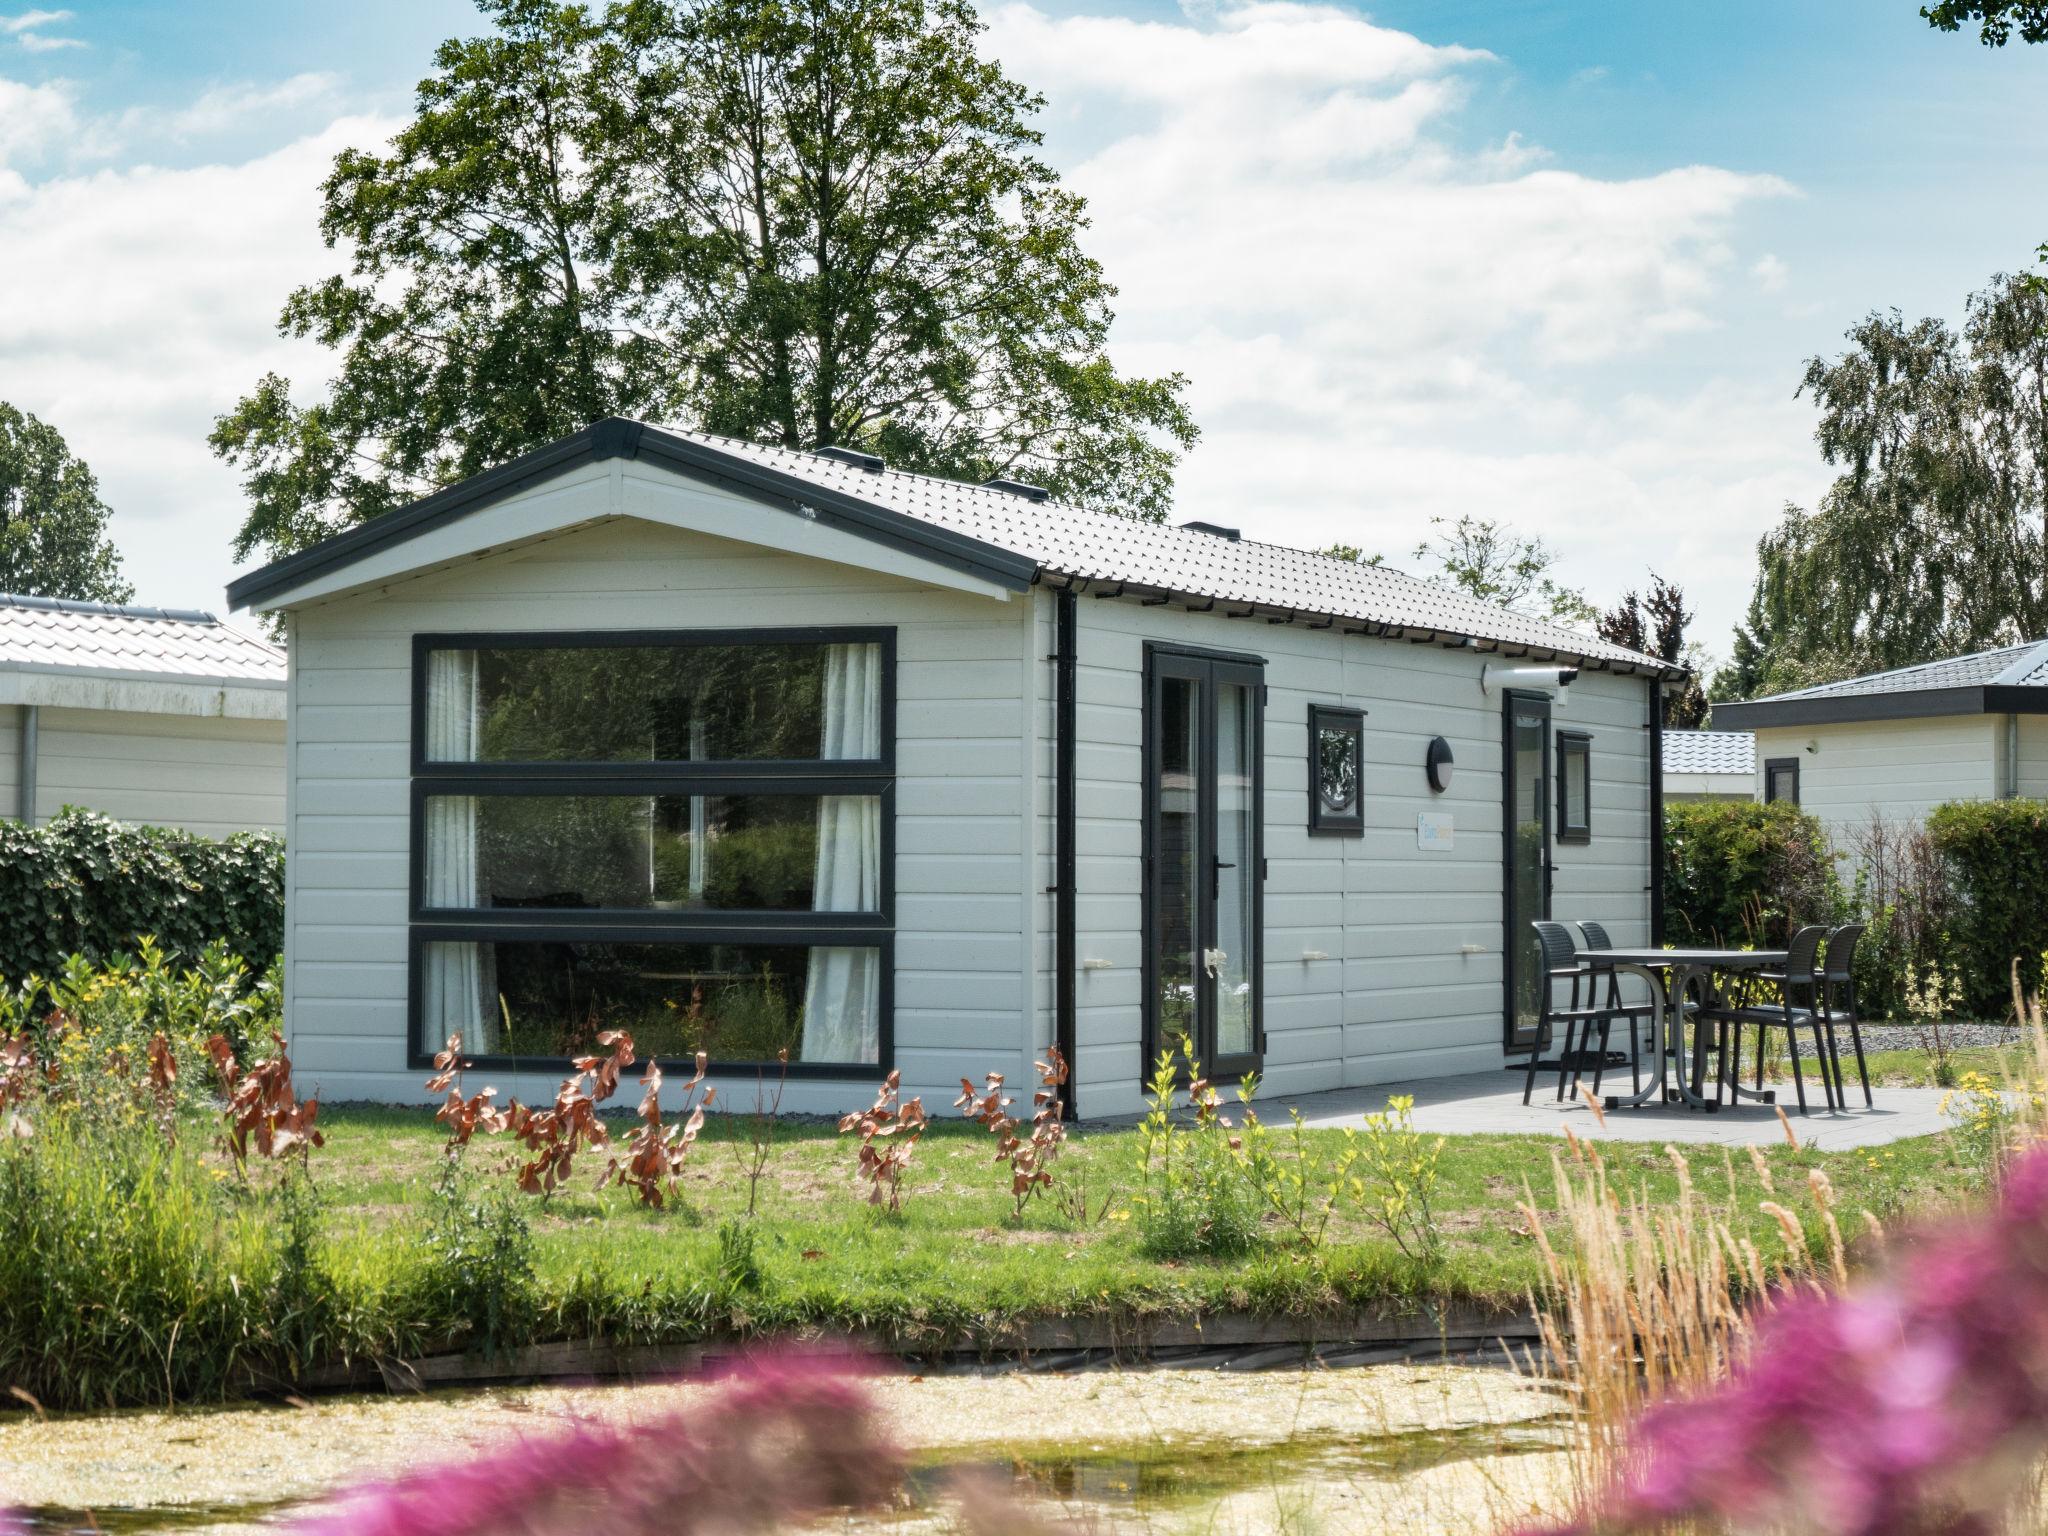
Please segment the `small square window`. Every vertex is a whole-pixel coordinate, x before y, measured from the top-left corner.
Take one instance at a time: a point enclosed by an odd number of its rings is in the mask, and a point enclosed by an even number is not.
[[[1784,801],[1797,806],[1800,802],[1800,760],[1795,757],[1766,760],[1765,766],[1765,803]]]
[[[1566,842],[1589,842],[1591,837],[1591,786],[1590,759],[1591,737],[1585,734],[1560,732],[1557,737],[1558,779],[1558,840]]]
[[[1311,704],[1309,711],[1309,832],[1319,834],[1361,836],[1364,829],[1362,795],[1363,739],[1364,711]]]

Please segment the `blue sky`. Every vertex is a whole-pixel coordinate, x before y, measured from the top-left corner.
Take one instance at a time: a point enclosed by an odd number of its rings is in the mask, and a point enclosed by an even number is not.
[[[1786,497],[1809,499],[1825,484],[1804,406],[1791,400],[1802,360],[1875,306],[1960,317],[1964,294],[2048,239],[2048,49],[1995,51],[1926,29],[1912,0],[1722,0],[1706,5],[1510,0],[1400,0],[1371,7],[1043,0],[989,7],[991,52],[1048,95],[1048,152],[1097,211],[1097,248],[1122,290],[1117,348],[1129,367],[1186,369],[1207,435],[1181,477],[1185,516],[1220,517],[1285,542],[1351,541],[1404,558],[1432,517],[1482,511],[1542,534],[1563,552],[1565,577],[1604,602],[1652,566],[1689,583],[1716,651],[1746,592],[1750,547]],[[359,0],[345,7],[206,0],[71,4],[68,16],[13,27],[0,0],[0,269],[28,276],[0,289],[0,396],[51,418],[99,468],[139,585],[151,600],[218,603],[237,488],[200,442],[212,415],[270,366],[315,390],[323,359],[269,335],[284,290],[334,266],[312,235],[312,184],[333,148],[390,130],[439,38],[475,23],[455,0]]]

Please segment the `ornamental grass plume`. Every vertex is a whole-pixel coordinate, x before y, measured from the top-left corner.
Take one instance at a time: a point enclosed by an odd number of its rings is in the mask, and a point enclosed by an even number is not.
[[[348,1492],[298,1527],[301,1536],[683,1536],[781,1530],[848,1507],[877,1505],[901,1485],[906,1463],[883,1435],[868,1396],[848,1368],[772,1358],[749,1363],[712,1398],[625,1425],[579,1419],[551,1433],[521,1436],[472,1458]]]
[[[1525,1528],[1529,1536],[1616,1536],[1683,1526],[1807,1531],[1834,1536],[1910,1536],[2001,1531],[2038,1491],[2038,1472],[2048,1452],[2048,1146],[2035,1145],[2013,1156],[1995,1208],[1930,1233],[1887,1273],[1840,1292],[1799,1287],[1764,1310],[1726,1377],[1651,1405],[1632,1428],[1611,1480],[1572,1524]]]

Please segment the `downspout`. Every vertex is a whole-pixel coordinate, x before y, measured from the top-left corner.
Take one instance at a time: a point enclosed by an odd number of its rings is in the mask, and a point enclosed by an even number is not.
[[[2005,780],[2003,788],[2003,798],[2018,798],[2020,794],[2020,740],[2019,717],[2017,713],[2008,713],[2005,718]]]
[[[1650,879],[1649,883],[1650,939],[1651,946],[1661,946],[1665,941],[1665,903],[1664,892],[1666,859],[1664,801],[1663,735],[1664,729],[1664,693],[1662,678],[1653,674],[1649,679],[1647,703],[1649,742]]]
[[[39,705],[22,705],[18,742],[18,818],[26,828],[36,825],[35,808],[37,788]]]
[[[1066,1117],[1078,1119],[1078,1072],[1076,1060],[1077,970],[1076,911],[1076,770],[1077,594],[1071,586],[1058,590],[1055,600],[1055,857],[1054,887],[1055,1043],[1071,1072],[1065,1096]]]

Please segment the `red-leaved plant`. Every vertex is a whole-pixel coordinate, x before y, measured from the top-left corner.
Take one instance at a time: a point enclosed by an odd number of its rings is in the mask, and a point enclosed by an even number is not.
[[[237,1065],[232,1047],[223,1035],[215,1034],[204,1045],[227,1100],[222,1143],[234,1159],[237,1170],[245,1173],[250,1146],[264,1159],[279,1160],[294,1155],[306,1160],[312,1148],[324,1145],[324,1136],[314,1126],[318,1111],[317,1099],[298,1100],[292,1082],[292,1070],[283,1035],[272,1031],[274,1054],[243,1070]]]
[[[889,1210],[900,1210],[901,1179],[928,1122],[920,1097],[899,1101],[900,1071],[890,1071],[870,1108],[843,1116],[837,1125],[840,1134],[857,1133],[861,1139],[856,1174],[869,1183],[869,1205],[883,1205],[885,1194]]]
[[[984,1090],[978,1094],[968,1078],[961,1078],[962,1093],[954,1103],[966,1117],[984,1126],[997,1138],[996,1161],[1007,1161],[1011,1169],[1014,1215],[1020,1218],[1031,1195],[1053,1184],[1051,1168],[1065,1142],[1065,1128],[1059,1091],[1068,1079],[1068,1066],[1057,1046],[1048,1047],[1047,1059],[1033,1063],[1041,1083],[1033,1098],[1034,1113],[1028,1137],[1018,1135],[1022,1123],[1007,1113],[1013,1100],[1003,1092],[1004,1073],[986,1073]]]
[[[623,1031],[606,1031],[597,1036],[597,1044],[611,1048],[607,1057],[583,1056],[572,1061],[573,1072],[559,1087],[552,1110],[534,1111],[513,1100],[507,1112],[507,1129],[532,1155],[518,1168],[517,1183],[522,1191],[541,1195],[544,1201],[571,1176],[575,1154],[586,1145],[609,1147],[609,1136],[595,1109],[616,1092],[622,1073],[636,1061],[631,1035]]]
[[[168,1038],[162,1031],[156,1031],[148,1042],[146,1079],[153,1118],[167,1142],[176,1142],[176,1087],[178,1072],[175,1054]]]
[[[879,1507],[901,1486],[905,1459],[883,1432],[868,1396],[844,1369],[772,1360],[750,1364],[710,1399],[620,1424],[578,1419],[546,1433],[528,1434],[467,1459],[346,1492],[297,1529],[302,1536],[721,1536],[805,1528],[841,1509]]]
[[[450,1034],[443,1050],[433,1057],[435,1072],[424,1085],[428,1092],[447,1094],[435,1117],[449,1128],[443,1152],[451,1162],[460,1160],[463,1151],[478,1133],[493,1134],[505,1130],[510,1122],[510,1110],[495,1107],[496,1087],[488,1086],[465,1098],[463,1075],[468,1064],[461,1057],[462,1035]]]
[[[674,1127],[664,1130],[660,1091],[663,1079],[657,1064],[649,1060],[643,1074],[643,1097],[639,1112],[640,1127],[627,1145],[624,1157],[613,1154],[597,1187],[615,1182],[635,1190],[642,1205],[660,1209],[673,1190],[704,1123],[706,1110],[715,1099],[716,1089],[704,1086],[709,1054],[700,1051],[695,1056],[693,1077],[684,1085],[684,1103],[687,1113]]]

